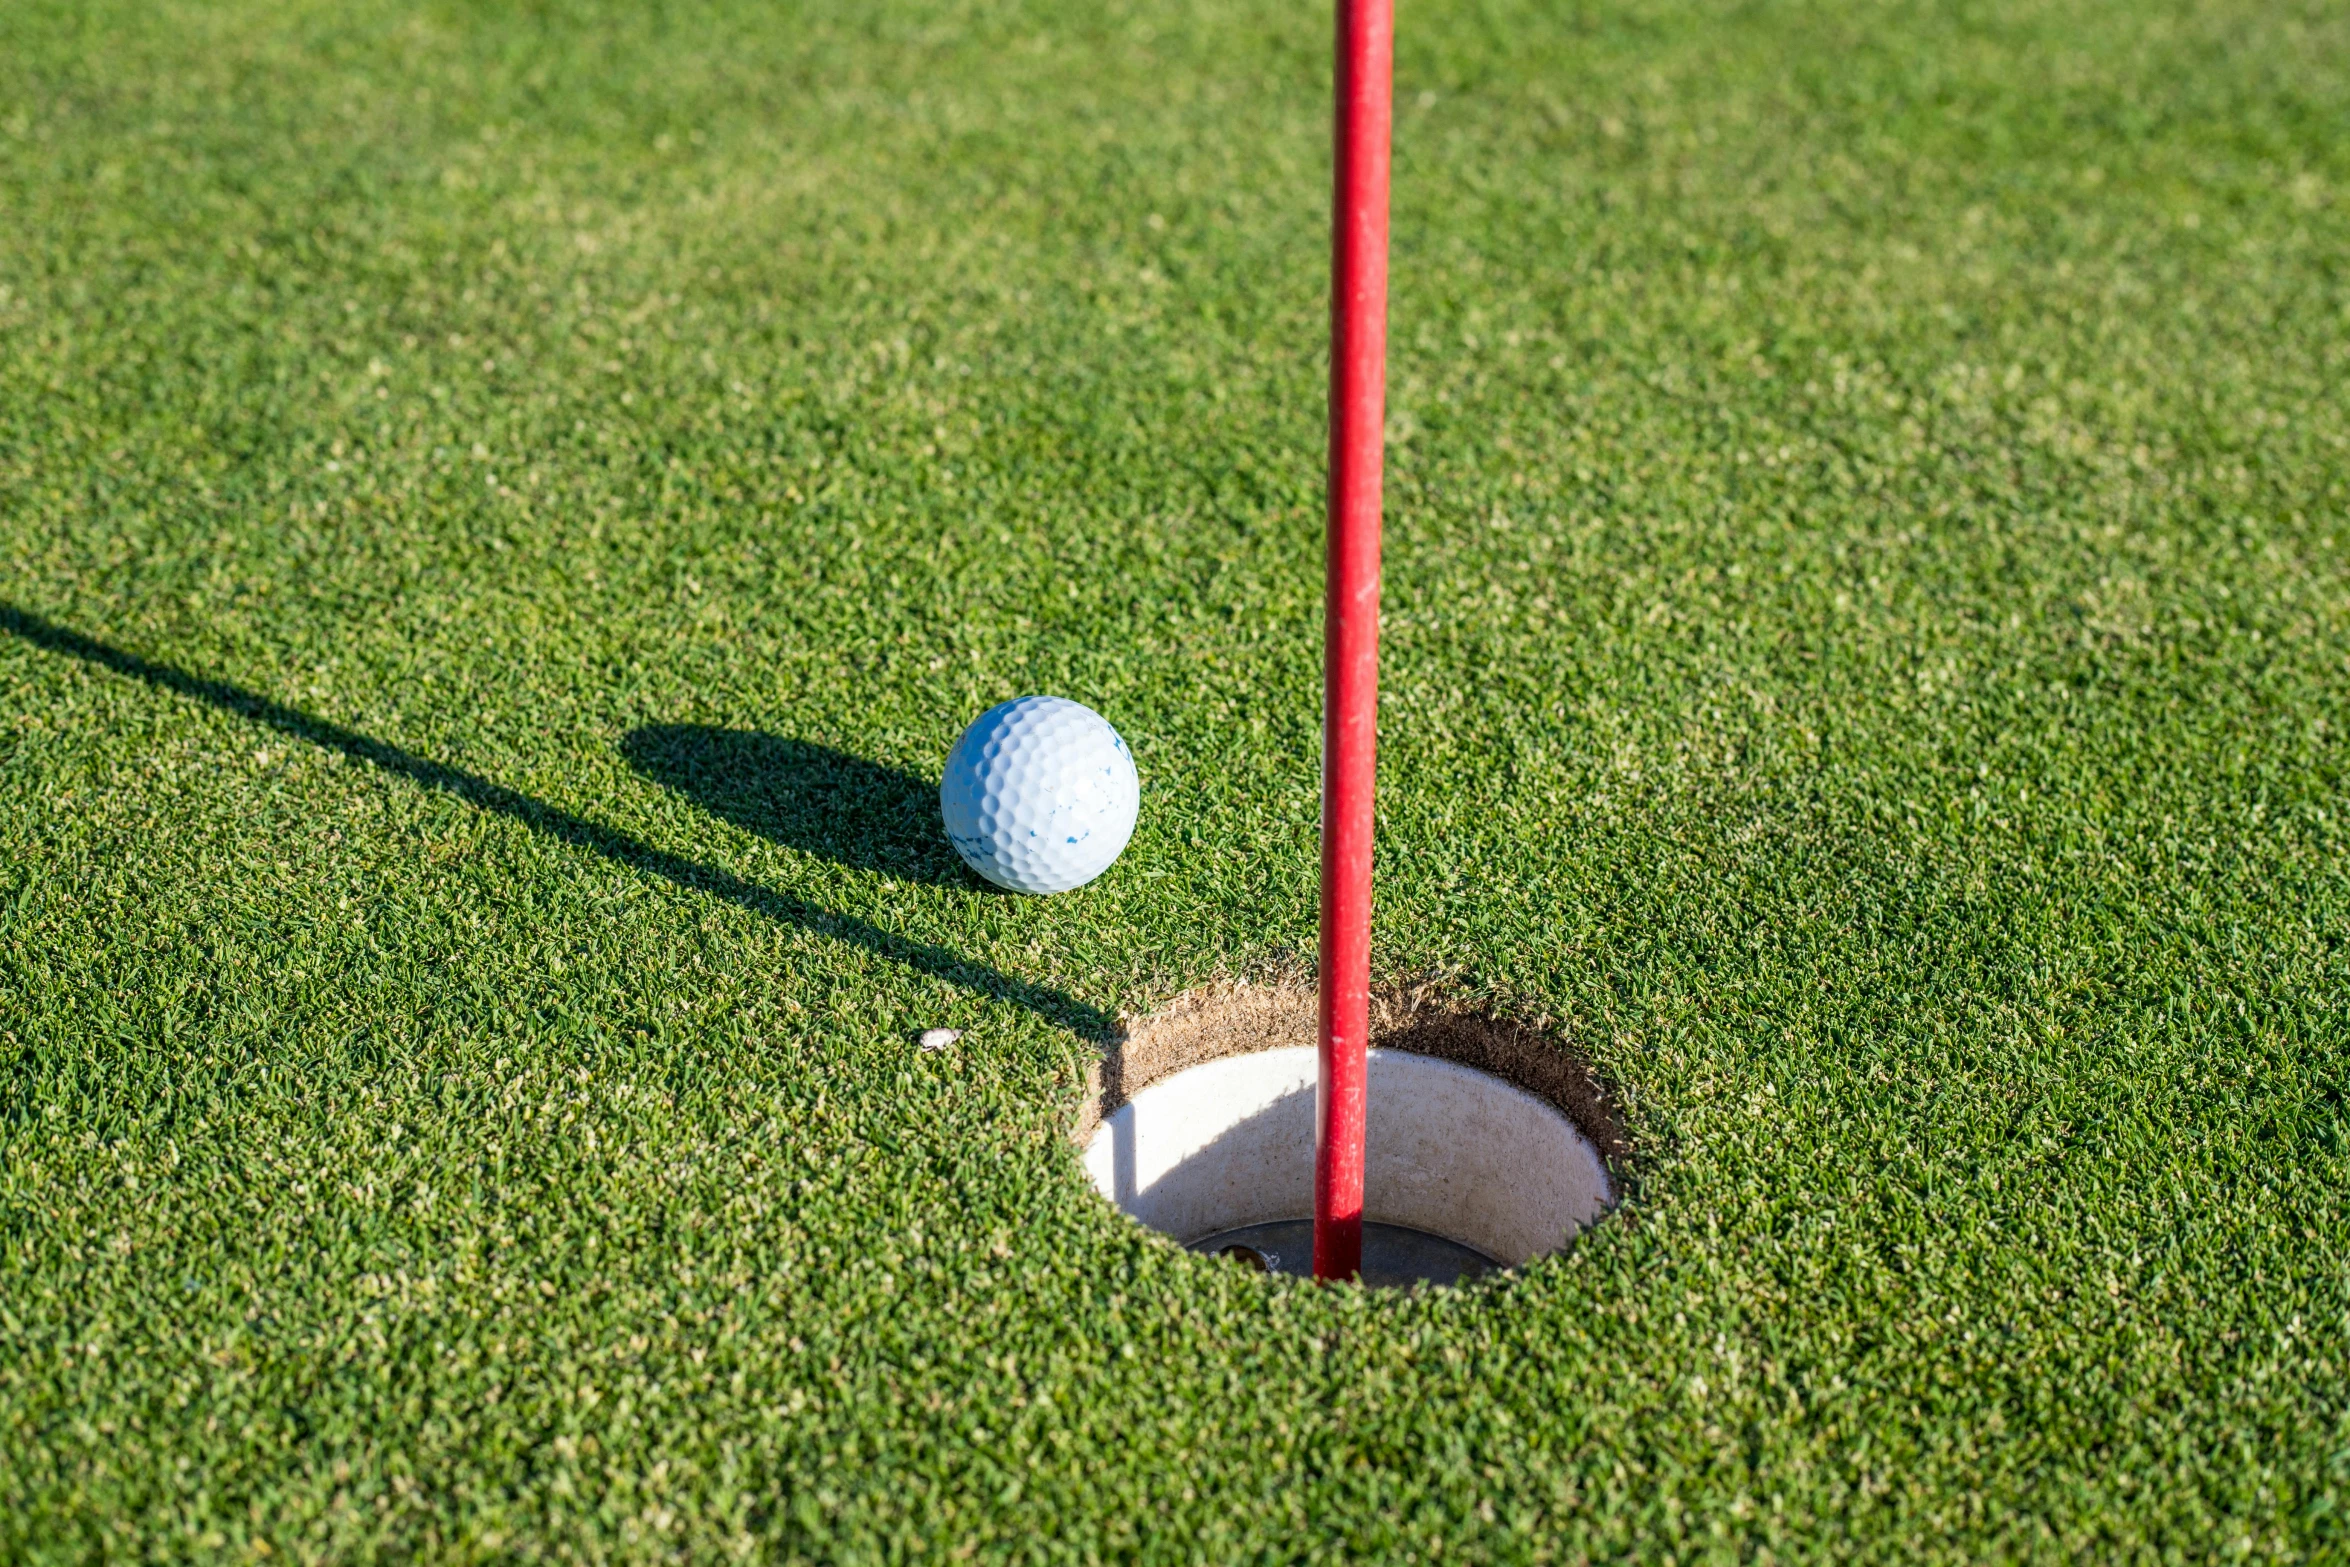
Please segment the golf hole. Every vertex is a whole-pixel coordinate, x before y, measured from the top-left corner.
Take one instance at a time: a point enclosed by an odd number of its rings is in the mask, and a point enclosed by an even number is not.
[[[1397,990],[1375,998],[1369,1062],[1363,1282],[1374,1285],[1450,1284],[1551,1254],[1601,1217],[1615,1200],[1609,1165],[1629,1152],[1600,1085],[1539,1028],[1450,1007],[1427,992]],[[1312,1155],[1317,1068],[1314,995],[1304,987],[1231,985],[1191,993],[1133,1028],[1104,1054],[1077,1131],[1087,1173],[1098,1190],[1125,1214],[1185,1246],[1261,1272],[1311,1274]]]

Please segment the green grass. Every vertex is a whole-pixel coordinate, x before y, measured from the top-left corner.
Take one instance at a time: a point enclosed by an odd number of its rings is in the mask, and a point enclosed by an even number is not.
[[[412,5],[13,2],[0,12],[0,1026],[0,1559],[1589,1560],[2350,1559],[2350,15],[2318,0],[1968,0],[1944,5],[1408,0],[1401,17],[1379,948],[1383,974],[1433,971],[1558,1026],[1618,1086],[1638,1153],[1626,1209],[1562,1257],[1458,1293],[1380,1296],[1270,1284],[1141,1235],[1089,1194],[1068,1141],[1080,1068],[1107,1019],[1312,948],[1327,15],[1271,0]],[[1082,698],[1122,727],[1145,769],[1143,825],[1102,882],[1052,901],[983,892],[932,837],[934,769],[970,715],[1031,689]]]

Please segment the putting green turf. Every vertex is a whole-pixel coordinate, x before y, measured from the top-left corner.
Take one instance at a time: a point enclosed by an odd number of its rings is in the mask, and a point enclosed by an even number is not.
[[[1381,1296],[1265,1281],[1141,1235],[1087,1192],[1066,1137],[1092,1036],[1194,984],[1312,949],[1328,19],[1272,0],[851,6],[15,3],[0,8],[0,1549],[0,1558],[913,1560],[2300,1559],[2350,1556],[2350,389],[2350,18],[2317,0],[1962,5],[1406,2],[1400,28],[1379,959],[1544,1016],[1616,1084],[1637,1150],[1626,1208],[1562,1257],[1460,1292]],[[1122,727],[1146,775],[1138,837],[1097,885],[1044,902],[987,893],[936,838],[934,769],[970,715],[1032,689],[1077,696]]]

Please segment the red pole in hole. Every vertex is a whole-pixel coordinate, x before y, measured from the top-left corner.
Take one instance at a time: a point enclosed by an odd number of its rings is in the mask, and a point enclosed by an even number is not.
[[[1318,1021],[1319,1065],[1315,1159],[1314,1272],[1317,1280],[1349,1279],[1360,1272],[1364,1199],[1367,1031],[1374,800],[1393,26],[1393,0],[1337,0],[1336,98],[1330,423],[1326,559],[1324,734]]]

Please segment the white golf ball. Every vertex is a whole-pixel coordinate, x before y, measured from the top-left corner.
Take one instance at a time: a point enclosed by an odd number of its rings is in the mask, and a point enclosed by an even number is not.
[[[1091,882],[1112,864],[1130,840],[1139,809],[1139,779],[1131,754],[1110,723],[1080,703],[1056,697],[1031,695],[1001,704],[985,712],[964,731],[947,758],[939,795],[946,832],[957,852],[981,877],[1013,891],[1049,895]]]

